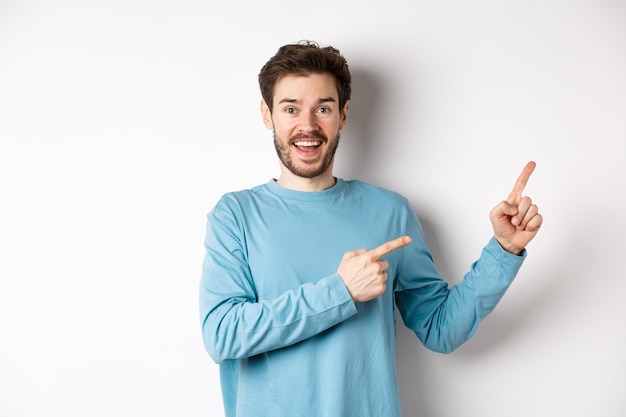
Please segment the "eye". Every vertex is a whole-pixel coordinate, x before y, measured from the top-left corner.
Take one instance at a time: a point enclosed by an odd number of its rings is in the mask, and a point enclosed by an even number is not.
[[[284,109],[285,112],[289,114],[294,114],[296,113],[296,109],[292,107],[288,107]]]
[[[320,113],[328,113],[332,110],[328,107],[321,107],[319,108],[318,108],[317,112]]]

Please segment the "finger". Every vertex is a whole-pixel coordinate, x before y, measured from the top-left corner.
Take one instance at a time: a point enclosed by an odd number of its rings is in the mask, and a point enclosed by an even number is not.
[[[541,214],[538,213],[534,216],[533,216],[527,224],[525,228],[525,230],[532,232],[534,232],[540,228],[542,224],[543,220],[543,218]]]
[[[507,199],[508,203],[516,205],[521,198],[522,193],[527,183],[530,176],[536,167],[536,163],[533,161],[529,161],[526,165],[517,180],[512,191]]]
[[[380,260],[382,261],[379,261],[380,272],[383,273],[385,273],[386,269],[387,271],[389,267],[389,263],[385,260]]]
[[[377,259],[411,243],[411,238],[408,236],[403,236],[390,241],[389,241],[370,251],[370,253],[374,259]]]
[[[519,202],[517,208],[518,212],[511,220],[512,224],[521,228],[523,228],[524,223],[523,223],[528,214],[528,211],[532,205],[532,200],[528,197],[523,197]]]
[[[522,229],[526,229],[532,220],[538,213],[538,207],[535,205],[531,205],[525,214],[518,227],[518,228]]]

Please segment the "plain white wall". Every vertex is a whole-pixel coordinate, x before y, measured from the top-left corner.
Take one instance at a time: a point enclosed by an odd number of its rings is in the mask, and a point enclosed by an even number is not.
[[[626,382],[624,215],[626,211],[626,4],[616,0],[561,1],[385,2],[368,5],[360,1],[276,2],[205,2],[185,0],[33,1],[3,0],[0,7],[0,416],[222,416],[218,370],[202,349],[197,311],[197,295],[206,213],[224,192],[253,186],[279,174],[270,135],[259,116],[258,70],[280,45],[306,38],[338,47],[348,59],[355,79],[350,118],[339,151],[336,174],[346,178],[358,178],[399,191],[409,197],[422,221],[441,273],[452,283],[459,281],[491,234],[487,211],[507,195],[525,162],[533,158],[539,164],[527,188],[545,215],[545,227],[528,248],[530,257],[507,295],[471,341],[450,356],[429,352],[401,325],[398,330],[398,357],[402,401],[406,416],[623,416],[626,410],[623,388]]]

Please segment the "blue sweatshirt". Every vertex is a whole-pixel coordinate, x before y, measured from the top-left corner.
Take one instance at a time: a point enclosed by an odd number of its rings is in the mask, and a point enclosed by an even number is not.
[[[227,417],[288,417],[305,416],[328,417],[400,417],[401,411],[396,377],[395,348],[396,307],[404,322],[427,348],[439,352],[451,352],[471,337],[481,320],[492,311],[514,278],[526,255],[516,256],[508,253],[492,238],[461,282],[450,288],[436,270],[419,222],[406,198],[396,193],[361,182],[338,180],[334,187],[320,192],[300,192],[282,188],[272,180],[253,189],[225,194],[208,215],[204,260],[200,288],[200,311],[203,339],[209,355],[219,364],[223,399]],[[412,244],[386,255],[389,266],[386,292],[370,302],[354,303],[337,270],[345,252],[362,248],[372,249],[403,234],[411,236]]]

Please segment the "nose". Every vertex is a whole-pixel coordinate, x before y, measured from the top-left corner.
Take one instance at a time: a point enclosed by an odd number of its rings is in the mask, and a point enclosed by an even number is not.
[[[302,112],[299,122],[299,127],[301,131],[308,132],[315,131],[319,129],[315,113],[311,111]]]

